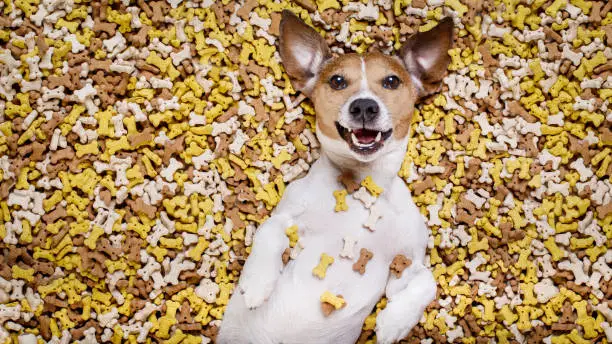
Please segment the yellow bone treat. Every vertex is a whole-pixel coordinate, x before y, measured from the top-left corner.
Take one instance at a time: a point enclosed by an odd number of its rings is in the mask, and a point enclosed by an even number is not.
[[[383,192],[383,188],[377,185],[373,180],[371,176],[367,176],[361,183],[361,185],[365,187],[372,195],[377,197]]]
[[[328,267],[334,262],[334,258],[325,253],[322,253],[321,255],[319,264],[314,268],[313,268],[312,272],[314,276],[320,279],[324,279],[325,278]]]
[[[299,239],[298,230],[298,226],[296,225],[292,225],[285,230],[285,233],[289,239],[289,243],[290,247],[295,247]]]
[[[346,202],[346,197],[348,194],[347,190],[337,190],[333,192],[333,194],[336,200],[336,204],[334,208],[335,212],[346,211],[348,210],[348,206]]]

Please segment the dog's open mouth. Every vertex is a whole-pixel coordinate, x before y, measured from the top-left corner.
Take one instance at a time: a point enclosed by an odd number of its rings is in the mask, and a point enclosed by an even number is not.
[[[351,149],[356,152],[362,154],[371,154],[379,150],[383,146],[385,141],[392,135],[392,129],[384,131],[373,130],[364,128],[354,129],[347,128],[336,122],[335,123],[336,127],[340,136],[346,141]]]

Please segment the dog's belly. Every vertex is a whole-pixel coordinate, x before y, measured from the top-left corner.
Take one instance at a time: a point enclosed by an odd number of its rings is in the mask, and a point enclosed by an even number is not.
[[[372,260],[367,263],[364,275],[352,269],[355,259],[351,260],[337,257],[342,245],[342,239],[322,235],[305,238],[305,247],[298,257],[287,265],[279,279],[273,293],[262,310],[263,327],[273,334],[278,343],[354,343],[359,334],[363,322],[383,294],[388,276],[389,257],[381,252],[375,252]],[[346,306],[326,317],[321,310],[320,296],[326,291],[342,296],[346,302]],[[319,262],[320,257],[323,252],[335,257],[335,262],[328,268],[324,280],[313,276],[312,271]]]

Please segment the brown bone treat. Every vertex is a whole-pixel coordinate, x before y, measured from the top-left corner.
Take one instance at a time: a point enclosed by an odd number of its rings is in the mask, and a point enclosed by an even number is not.
[[[217,2],[211,6],[215,14],[216,19],[218,24],[220,28],[224,28],[225,24],[229,23],[229,18],[224,11],[222,4],[221,4]]]
[[[70,88],[72,85],[71,76],[68,74],[64,74],[60,76],[52,75],[47,78],[46,85],[47,88],[52,89],[56,88],[60,86],[64,86],[66,88]]]
[[[352,267],[353,271],[359,272],[362,276],[365,272],[366,266],[369,261],[373,258],[373,253],[370,251],[364,248],[363,247],[360,251],[360,255],[357,261],[357,262],[354,263]]]
[[[612,70],[612,61],[610,61],[606,63],[597,67],[593,69],[594,75],[596,75],[604,79],[609,75]],[[592,94],[593,89],[586,89],[582,92],[591,91]],[[595,94],[590,98],[596,98]]]
[[[591,4],[593,4],[590,15],[589,20],[594,23],[598,24],[602,21],[601,12],[603,6],[603,2],[594,2]]]
[[[258,76],[260,80],[265,79],[268,74],[268,67],[264,67],[257,64],[254,60],[250,60],[248,65],[246,69],[248,73],[252,73]]]
[[[227,110],[222,114],[218,117],[216,118],[216,122],[223,123],[230,119],[231,118],[237,115],[238,109],[238,107],[237,106],[233,106]]]
[[[169,7],[165,1],[157,1],[155,2],[150,2],[150,5],[152,9],[152,14],[151,19],[155,25],[159,25],[159,24],[163,23],[165,16],[165,12],[169,10]]]
[[[326,317],[330,315],[335,309],[336,308],[332,305],[326,302],[322,302],[321,304],[321,308],[323,313]]]
[[[80,64],[84,62],[88,62],[90,59],[88,55],[88,51],[84,51],[82,52],[77,54],[71,53],[71,52],[67,54],[67,58],[69,66],[79,65]]]
[[[332,305],[332,304],[325,302],[321,302],[321,308],[324,315],[326,317],[328,316],[336,310],[335,306]],[[343,308],[347,305],[346,304],[347,303],[342,304],[341,308]],[[344,297],[341,295],[337,295],[337,297],[342,298]]]
[[[435,185],[431,176],[428,175],[422,182],[415,183],[413,187],[414,195],[417,196],[423,193],[425,190],[433,188]]]
[[[51,212],[49,212],[42,216],[43,221],[48,224],[53,223],[58,220],[57,219],[66,217],[67,215],[66,209],[63,206],[59,205]]]
[[[603,219],[607,217],[611,212],[612,214],[612,203],[606,203],[608,204],[598,206],[596,209],[597,215],[599,219]]]
[[[299,134],[303,132],[307,125],[307,121],[304,119],[293,120],[290,124],[284,126],[284,128],[291,139],[293,139],[300,135]]]
[[[234,260],[229,263],[228,266],[228,270],[233,271],[240,272],[242,269],[242,265],[238,260]]]
[[[537,146],[534,141],[535,137],[533,133],[528,133],[528,134],[519,138],[521,148],[522,146],[526,153],[526,156],[534,158],[538,156],[539,151]]]
[[[32,145],[30,144],[26,144],[28,145],[25,145],[18,147],[17,151],[19,156],[25,156],[31,153],[32,151]]]
[[[94,21],[93,31],[96,33],[100,33],[103,32],[107,34],[110,37],[114,36],[116,31],[117,23],[103,22],[98,18],[95,18]]]
[[[125,73],[120,73],[119,77],[118,82],[116,82],[113,89],[112,90],[113,93],[117,95],[123,96],[126,94],[129,81],[129,74]]]
[[[71,83],[65,87],[71,90],[79,89],[83,87],[83,86],[80,80],[80,77],[82,69],[81,66],[76,66],[78,67],[73,67],[69,69],[68,74],[70,75],[71,79]]]
[[[194,70],[193,64],[192,64],[190,60],[183,60],[181,63],[181,65],[184,69],[187,74],[189,75],[193,74]]]
[[[564,59],[559,68],[559,71],[564,74],[566,74],[572,71],[572,68],[573,66],[571,61],[567,59]]]
[[[315,4],[312,0],[295,0],[294,2],[296,3],[310,12],[314,12],[318,9],[317,8]]]
[[[568,332],[576,328],[577,326],[576,324],[570,323],[553,323],[550,329],[553,331],[561,331]]]
[[[140,251],[143,241],[135,232],[130,232],[126,237],[124,245],[124,249],[127,254],[128,260],[135,262],[140,262]]]
[[[548,58],[552,60],[556,60],[561,58],[561,54],[558,49],[558,43],[547,43],[546,46],[548,53]]]
[[[394,257],[394,258],[390,266],[391,273],[393,273],[396,277],[397,278],[401,277],[403,271],[407,268],[412,264],[412,261],[404,255],[399,254]]]
[[[471,133],[474,129],[474,126],[470,123],[465,127],[455,136],[455,140],[463,146],[466,146],[469,142]]]
[[[193,318],[191,316],[191,308],[189,304],[189,301],[185,300],[184,300],[179,309],[179,314],[177,315],[177,319],[179,323],[191,323],[193,322]]]
[[[48,295],[44,297],[44,303],[47,304],[57,307],[62,308],[66,308],[68,307],[68,303],[65,301],[58,298],[54,295]]]
[[[134,134],[128,136],[128,140],[131,146],[134,147],[138,146],[146,142],[150,142],[153,141],[154,137],[153,132],[154,134],[154,129],[149,127],[145,129],[141,132]]]
[[[480,46],[479,46],[478,50],[481,55],[483,59],[484,66],[487,67],[496,66],[498,65],[498,61],[491,55],[490,50],[490,49],[487,43],[484,44]]]
[[[253,88],[253,83],[250,77],[250,76],[245,69],[241,68],[239,70],[239,75],[243,82],[246,89],[249,90]],[[230,53],[230,57],[231,59],[231,55]]]
[[[227,217],[231,219],[235,228],[245,228],[246,224],[240,217],[239,209],[235,208],[233,208],[229,210],[226,210],[226,213]]]
[[[162,160],[165,165],[168,165],[172,154],[182,152],[184,149],[184,145],[185,135],[182,135],[169,142],[167,144],[166,142],[164,153],[162,157]]]
[[[93,59],[89,64],[90,72],[99,71],[104,72],[109,70],[112,63],[112,61],[107,59],[108,60],[99,60]],[[103,79],[104,74],[101,74]]]
[[[276,12],[272,12],[270,15],[270,19],[272,20],[269,30],[269,34],[276,36],[280,35],[279,24],[280,26],[281,17],[280,13]]]
[[[139,48],[145,46],[147,42],[148,34],[148,33],[151,29],[151,27],[146,25],[143,25],[139,30],[137,33],[128,35],[128,39],[135,47]]]
[[[289,248],[287,248],[283,251],[281,259],[282,258],[283,265],[287,265],[290,259],[290,255],[291,249]]]
[[[606,4],[601,11],[600,14],[602,17],[606,17],[609,11],[610,12],[612,9],[612,3],[608,1],[605,1]]]
[[[555,42],[560,44],[563,43],[563,38],[555,31],[549,27],[545,26],[543,26],[544,34],[545,32],[546,37],[554,40]]]
[[[99,278],[103,278],[105,275],[104,263],[107,259],[101,252],[97,252],[91,251],[84,247],[79,247],[77,250],[81,258],[82,263],[82,267],[88,271],[93,275]]]
[[[214,151],[216,156],[221,157],[226,157],[229,153],[229,139],[227,134],[223,133],[222,133],[218,136],[214,138],[215,142],[215,147]]]
[[[173,95],[171,91],[168,89],[164,88],[160,90],[157,96],[160,99],[164,100],[168,100],[172,99]]]
[[[354,180],[354,178],[353,174],[349,171],[344,171],[342,174],[337,177],[338,182],[340,182],[345,188],[349,194],[351,194],[360,189],[360,184]]]
[[[137,0],[138,7],[142,9],[149,18],[153,16],[153,12],[150,6],[148,5],[146,0]]]
[[[213,325],[214,326],[209,326],[205,329],[202,331],[202,335],[203,335],[208,338],[210,338],[212,343],[215,343],[217,334],[218,334],[218,327]]]
[[[591,292],[591,288],[588,286],[579,285],[572,281],[568,281],[567,286],[568,288],[584,297],[587,297]]]
[[[111,260],[117,260],[122,252],[121,248],[113,247],[111,244],[110,240],[106,238],[100,238],[98,242],[97,249],[98,249],[109,256]]]
[[[0,15],[0,26],[6,28],[11,27],[12,20],[7,17],[3,16]]]
[[[182,281],[175,285],[170,285],[163,288],[165,289],[163,289],[167,296],[172,297],[170,296],[174,295],[182,290],[186,289],[188,284]]]
[[[180,324],[176,325],[178,329],[182,330],[184,332],[200,332],[202,329],[202,324],[200,323],[178,323]]]
[[[150,219],[154,219],[156,215],[157,209],[157,207],[145,203],[142,198],[141,199],[140,197],[135,200],[128,199],[126,202],[132,209],[136,214],[143,214],[149,218]]]
[[[49,275],[53,274],[54,270],[54,266],[52,262],[35,261],[32,265],[32,266],[36,271],[44,274]]]
[[[78,328],[74,328],[69,330],[72,338],[72,340],[79,340],[84,337],[84,333],[87,329],[92,328],[92,327],[96,329],[96,333],[101,334],[102,330],[97,320],[90,319],[84,324],[80,327]]]
[[[259,98],[255,98],[252,103],[253,108],[254,107],[256,115],[255,115],[254,119],[258,122],[260,122],[265,121],[269,119],[269,115],[267,111],[265,109],[263,101]],[[275,122],[274,125],[276,124]]]
[[[569,146],[570,151],[579,153],[583,159],[585,164],[590,164],[590,163],[592,156],[590,153],[589,149],[589,145],[587,141],[583,140],[581,140],[572,135],[569,135],[570,147]]]
[[[112,196],[110,191],[106,189],[102,190],[99,192],[100,198],[104,202],[106,206],[110,206],[112,200]]]
[[[39,328],[41,336],[47,341],[51,340],[52,335],[50,327],[50,318],[46,315],[41,315],[38,319],[39,324]]]
[[[148,72],[152,74],[151,76],[157,76],[161,72],[158,67],[148,64],[144,61],[143,60],[140,60],[136,61],[136,67],[142,71],[140,72]],[[148,75],[145,73],[143,73],[144,76]],[[149,79],[149,77],[146,78]]]
[[[244,4],[244,5],[235,13],[245,21],[249,21],[249,15],[253,10],[254,8],[258,6],[258,1],[256,0],[246,0]]]
[[[607,46],[611,46],[612,44],[612,24],[610,24],[603,27],[604,32],[605,30],[606,36],[606,42]]]

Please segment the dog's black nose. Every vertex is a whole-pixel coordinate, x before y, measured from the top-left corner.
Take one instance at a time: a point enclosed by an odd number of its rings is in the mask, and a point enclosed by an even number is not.
[[[378,104],[375,100],[367,98],[361,98],[355,100],[350,104],[349,109],[350,114],[356,119],[361,121],[368,122],[374,120],[378,116],[379,112],[379,108]]]

